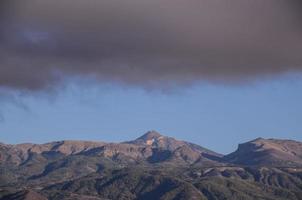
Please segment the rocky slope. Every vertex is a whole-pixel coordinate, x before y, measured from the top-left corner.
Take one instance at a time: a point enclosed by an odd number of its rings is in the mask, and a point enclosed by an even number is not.
[[[21,191],[11,194],[6,195],[4,198],[4,199],[9,200],[47,200],[47,198],[36,192],[31,190],[24,190],[22,191]]]
[[[95,156],[117,160],[125,161],[130,163],[139,162],[156,163],[166,161],[178,161],[185,164],[204,161],[207,162],[212,162],[208,157],[220,157],[222,156],[205,148],[172,138],[163,136],[155,131],[150,131],[133,141],[118,143],[92,142],[82,141],[63,141],[44,144],[28,144],[10,145],[0,144],[0,161],[10,163],[16,165],[23,165],[31,161],[35,155],[42,159],[47,157],[80,155],[85,156]]]
[[[285,166],[302,166],[302,143],[300,142],[290,140],[286,140],[268,139],[259,138],[252,141],[242,144],[240,144],[238,148],[235,152],[228,155],[224,157],[226,161],[237,164],[248,165],[258,165]]]
[[[288,199],[298,200],[302,199],[302,151],[300,142],[287,140],[263,139],[257,139],[240,145],[234,153],[224,156],[197,145],[161,135],[155,131],[150,131],[135,140],[119,143],[92,142],[82,141],[63,141],[44,144],[28,144],[12,145],[0,144],[0,200],[27,199],[69,200],[74,199],[100,200],[109,199],[162,199],[166,200],[173,199],[233,199],[265,199],[269,200]]]

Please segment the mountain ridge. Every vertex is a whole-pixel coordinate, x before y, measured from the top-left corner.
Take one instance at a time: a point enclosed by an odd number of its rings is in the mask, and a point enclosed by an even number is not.
[[[277,150],[281,159],[287,156],[286,155],[290,157],[289,161],[294,159],[299,160],[297,163],[302,165],[302,143],[298,141],[286,139],[264,138],[257,138],[252,140],[238,145],[238,148],[234,152],[224,155],[208,149],[193,143],[175,139],[172,137],[165,136],[154,130],[152,130],[133,140],[117,143],[100,141],[72,140],[67,140],[57,141],[39,144],[31,143],[10,144],[0,143],[0,148],[6,148],[7,151],[12,150],[21,157],[26,158],[28,153],[58,152],[65,155],[69,155],[87,152],[93,149],[102,148],[108,150],[113,149],[117,150],[119,147],[128,148],[137,148],[138,146],[142,146],[148,150],[157,148],[170,151],[174,151],[180,148],[186,147],[187,148],[209,157],[214,156],[216,159],[223,158],[221,161],[239,164],[252,164],[252,162],[248,163],[241,160],[248,155],[244,154],[255,153],[260,151],[270,153],[275,157],[279,155],[275,155]],[[289,150],[294,146],[299,152]],[[254,162],[255,165],[261,164],[260,160],[259,162]],[[0,160],[4,157],[1,153],[0,155]],[[288,154],[288,155],[284,152],[291,152],[292,155]],[[261,144],[264,149],[260,148]],[[294,144],[294,145],[287,145],[289,144]]]
[[[262,138],[258,138],[245,143],[243,143],[238,145],[238,149],[236,151],[225,156],[225,160],[236,164],[257,165],[277,165],[281,166],[296,165],[302,165],[302,143],[294,140],[282,139],[276,139],[272,138],[266,139]]]
[[[302,194],[302,142],[287,140],[258,138],[238,145],[237,150],[228,155],[222,155],[195,144],[165,136],[155,131],[150,131],[133,140],[119,143],[68,140],[52,142],[43,144],[35,144],[27,143],[14,145],[0,144],[0,200],[24,200],[32,197],[38,200],[105,200],[112,199],[143,200],[147,199],[177,200],[198,199],[211,200],[215,199],[234,200],[238,199],[283,200],[301,200]]]
[[[57,152],[66,155],[70,155],[90,153],[101,155],[105,157],[115,157],[120,155],[127,156],[131,159],[145,159],[151,162],[157,162],[157,159],[161,161],[171,159],[179,159],[179,161],[194,163],[204,155],[215,156],[219,157],[221,155],[198,145],[175,139],[171,137],[164,136],[155,131],[149,131],[135,140],[118,143],[110,143],[104,142],[67,140],[51,142],[43,144],[36,144],[28,143],[12,145],[2,145],[2,148],[7,148],[6,153],[11,152],[11,156],[6,156],[14,162],[20,164],[28,158],[31,153],[41,154],[44,152]],[[5,158],[5,155],[0,153],[0,160]],[[205,156],[204,159],[208,159]]]

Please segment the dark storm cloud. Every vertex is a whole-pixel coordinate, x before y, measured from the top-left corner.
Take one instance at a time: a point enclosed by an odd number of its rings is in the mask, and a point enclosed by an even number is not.
[[[291,72],[300,72],[302,68],[302,7],[300,1],[296,0],[163,0],[30,0],[2,0],[0,11],[0,86],[18,89],[38,90],[54,86],[65,78],[75,76],[90,77],[103,81],[117,81],[128,84],[148,86],[170,83],[182,84],[201,80],[218,81],[238,81]]]

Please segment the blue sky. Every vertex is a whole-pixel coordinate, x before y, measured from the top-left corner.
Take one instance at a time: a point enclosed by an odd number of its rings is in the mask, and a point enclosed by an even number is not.
[[[69,139],[80,140],[124,141],[134,139],[149,130],[156,130],[163,134],[198,144],[221,153],[229,153],[236,149],[238,144],[258,137],[271,138],[288,138],[302,141],[302,80],[300,76],[284,76],[278,78],[246,84],[225,85],[200,83],[195,85],[167,90],[147,90],[138,88],[106,84],[86,84],[70,83],[63,89],[52,95],[37,95],[15,94],[15,103],[9,98],[0,102],[3,119],[0,123],[0,141],[7,143],[18,143],[29,142],[42,143],[57,140]]]

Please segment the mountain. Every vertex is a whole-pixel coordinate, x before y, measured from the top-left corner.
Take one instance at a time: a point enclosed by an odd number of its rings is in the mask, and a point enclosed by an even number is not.
[[[148,158],[151,162],[174,161],[184,162],[192,164],[193,163],[203,162],[204,165],[207,162],[216,162],[213,158],[219,158],[222,156],[215,152],[209,150],[201,146],[190,143],[184,141],[180,141],[170,137],[166,137],[162,135],[155,131],[150,131],[133,141],[125,142],[128,144],[132,144],[142,146],[152,150],[152,155]]]
[[[302,200],[302,165],[301,142],[287,140],[265,139],[260,138],[240,145],[236,151],[228,155],[221,155],[198,145],[164,136],[155,131],[149,131],[137,139],[120,143],[93,142],[87,141],[61,141],[42,144],[25,144],[11,145],[0,143],[0,200],[30,199],[35,200],[84,200],[127,199],[147,200],[161,199],[165,200],[182,199],[228,200],[245,199],[279,200],[283,199]]]
[[[92,142],[84,141],[63,141],[44,144],[36,144],[0,145],[0,161],[19,165],[23,165],[29,162],[33,159],[39,157],[39,159],[47,159],[48,157],[61,156],[83,155],[84,156],[96,156],[129,163],[142,162],[148,163],[169,162],[177,161],[185,164],[189,163],[191,164],[197,162],[209,162],[213,161],[208,157],[221,157],[221,155],[202,147],[186,142],[177,140],[173,138],[163,136],[155,131],[150,131],[133,141],[118,143]]]
[[[246,143],[244,143],[239,145],[236,151],[224,157],[226,161],[237,164],[248,165],[260,165],[269,166],[267,165],[276,166],[302,166],[302,143],[295,141],[291,140],[287,140],[267,139],[259,138]]]

